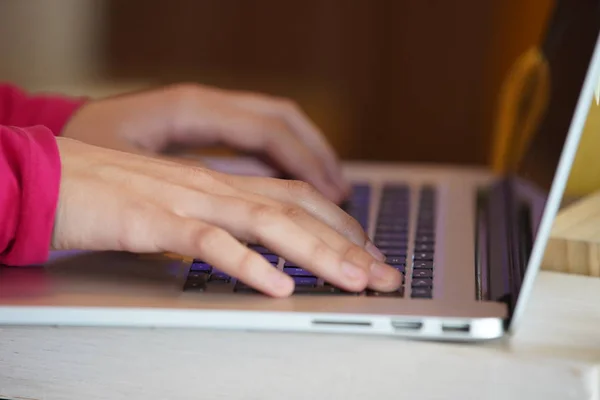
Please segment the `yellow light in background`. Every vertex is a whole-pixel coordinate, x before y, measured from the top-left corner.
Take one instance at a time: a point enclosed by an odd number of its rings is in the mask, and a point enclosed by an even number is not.
[[[595,93],[595,99],[590,101],[590,108],[577,154],[575,159],[567,186],[565,194],[569,196],[584,196],[593,192],[600,190],[600,119],[599,90],[597,89]]]

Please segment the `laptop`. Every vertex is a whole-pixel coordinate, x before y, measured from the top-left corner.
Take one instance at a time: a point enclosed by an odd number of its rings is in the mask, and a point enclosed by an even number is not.
[[[432,340],[475,342],[500,338],[515,331],[523,317],[559,205],[600,76],[600,0],[558,2],[541,45],[537,50],[539,75],[545,79],[540,86],[541,112],[531,127],[511,130],[520,155],[504,166],[502,174],[479,168],[371,163],[347,163],[344,168],[353,185],[353,193],[343,207],[355,217],[386,255],[388,263],[403,272],[403,287],[392,293],[364,292],[351,294],[326,283],[308,271],[259,246],[250,245],[276,267],[293,276],[296,284],[294,295],[281,299],[269,298],[206,263],[174,254],[141,254],[73,251],[52,253],[47,265],[22,268],[0,267],[0,324],[6,325],[194,328],[366,334]],[[529,96],[518,96],[520,112],[537,98]]]

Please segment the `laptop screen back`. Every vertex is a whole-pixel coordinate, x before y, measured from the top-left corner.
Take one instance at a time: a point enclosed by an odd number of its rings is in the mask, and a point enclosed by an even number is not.
[[[524,279],[517,289],[518,300],[513,311],[511,329],[515,327],[515,322],[521,315],[543,257],[553,220],[557,212],[580,135],[588,112],[593,103],[593,89],[597,84],[591,77],[599,81],[600,60],[595,52],[600,30],[600,0],[562,0],[557,2],[548,22],[546,33],[537,53],[538,66],[538,81],[531,80],[538,91],[532,91],[518,100],[524,102],[520,124],[515,125],[522,136],[515,140],[516,144],[509,150],[517,153],[507,171],[514,179],[512,211],[514,220],[518,226],[511,231],[512,249],[519,247],[519,252],[514,257],[520,260],[517,264],[527,268],[520,271]],[[530,243],[525,245],[515,237],[529,237]],[[538,117],[527,120],[527,115],[535,115],[536,106],[540,111]],[[528,203],[526,215],[521,213],[523,203]],[[527,235],[519,235],[526,230]],[[590,70],[593,61],[596,65]]]
[[[548,84],[543,115],[517,167],[517,174],[525,180],[534,184],[546,193],[550,188],[583,85],[600,30],[600,0],[562,0],[557,3],[548,25],[547,32],[540,49],[548,71]]]

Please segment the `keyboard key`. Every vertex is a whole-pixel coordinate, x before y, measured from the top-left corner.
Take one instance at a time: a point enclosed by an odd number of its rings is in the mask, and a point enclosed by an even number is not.
[[[189,280],[192,279],[206,279],[207,275],[207,273],[202,271],[190,271],[187,276],[188,281]]]
[[[408,229],[409,224],[408,221],[402,219],[396,220],[392,218],[384,218],[379,220],[378,219],[377,228],[380,229],[386,229],[384,228],[393,229],[401,229],[403,230]]]
[[[407,218],[409,215],[410,203],[406,200],[383,200],[380,204],[378,211],[380,215],[394,215],[401,216]]]
[[[314,275],[312,272],[296,267],[287,267],[283,269],[284,272],[292,276],[303,276],[314,277]]]
[[[433,253],[429,252],[424,252],[426,253],[415,253],[414,256],[414,260],[425,261],[433,261]]]
[[[398,225],[395,225],[383,223],[376,226],[377,233],[403,233],[408,234],[408,228],[407,226],[402,224]]]
[[[386,257],[386,263],[389,264],[395,265],[398,264],[405,264],[406,262],[406,256],[402,257],[403,256],[389,256],[391,257]]]
[[[190,292],[204,292],[206,289],[206,282],[204,282],[193,280],[195,281],[187,281],[184,285],[183,291]]]
[[[296,263],[286,260],[284,264],[284,268],[291,267],[298,267],[298,265]]]
[[[422,243],[420,244],[416,244],[415,247],[414,251],[417,252],[433,252],[435,248],[435,245],[433,244]]]
[[[430,278],[413,278],[411,285],[413,288],[420,287],[427,287],[431,288],[433,285],[433,280]]]
[[[317,283],[317,278],[313,277],[293,277],[296,286],[315,286]]]
[[[375,297],[403,297],[404,295],[404,288],[402,287],[397,290],[392,292],[379,292],[371,290],[370,289],[366,291],[366,295],[368,296]]]
[[[413,269],[413,274],[412,272],[413,279],[416,278],[432,278],[433,276],[433,271],[429,269]]]
[[[378,211],[378,216],[386,216],[394,219],[399,222],[403,221],[407,223],[409,220],[409,210],[408,203],[404,202],[385,202],[380,204]]]
[[[408,240],[408,234],[404,233],[390,233],[380,232],[382,233],[378,233],[374,236],[376,241],[381,240],[388,240],[404,242]]]
[[[279,260],[279,256],[272,254],[262,254],[263,257],[268,261],[273,264],[277,264]]]
[[[407,253],[407,249],[405,248],[379,248],[380,251],[385,255],[391,257],[402,257],[406,258]]]
[[[183,288],[184,291],[202,292],[206,290],[206,286],[207,274],[198,272],[194,272],[189,274]]]
[[[254,245],[249,246],[249,248],[260,254],[274,254],[273,252],[266,248],[262,246]]]
[[[390,203],[386,204],[381,204],[377,214],[380,216],[386,216],[394,218],[395,220],[399,222],[401,221],[408,222],[409,218],[408,211],[409,211],[407,203]]]
[[[371,188],[369,184],[361,183],[354,183],[352,187],[352,193],[355,195],[363,194],[367,194],[369,193]]]
[[[231,279],[231,278],[228,274],[218,271],[220,272],[213,272],[210,276],[209,282],[224,283],[228,283]]]
[[[404,274],[406,270],[406,265],[405,263],[391,264],[388,263],[388,265],[389,265],[393,268]]]
[[[435,230],[435,224],[433,220],[421,220],[417,221],[417,231],[422,234],[427,234],[427,232],[434,232]]]
[[[194,271],[210,273],[212,269],[212,266],[206,263],[202,262],[193,262],[190,268],[190,271]]]
[[[389,248],[407,248],[407,245],[406,240],[393,240],[385,239],[383,240],[375,240],[374,244],[378,247]]]
[[[425,243],[433,243],[435,239],[434,235],[430,234],[417,234],[415,238],[415,242],[420,244]]]
[[[413,288],[411,291],[411,297],[414,298],[427,298],[431,299],[432,297],[432,289],[430,288],[423,287],[419,287],[417,288]]]
[[[432,261],[425,261],[417,260],[413,262],[413,269],[432,269],[434,265]]]
[[[387,195],[392,194],[408,194],[409,190],[409,189],[408,185],[404,184],[386,184],[383,188],[383,193]]]

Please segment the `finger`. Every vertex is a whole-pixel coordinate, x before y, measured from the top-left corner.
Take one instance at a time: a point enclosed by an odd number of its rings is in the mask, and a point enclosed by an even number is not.
[[[353,218],[336,205],[329,201],[309,184],[301,181],[292,181],[260,177],[237,176],[195,168],[190,168],[173,163],[168,164],[169,170],[157,169],[154,174],[165,181],[197,191],[207,192],[207,189],[215,194],[230,196],[239,196],[238,190],[245,192],[244,196],[253,193],[261,197],[249,199],[250,200],[266,204],[284,203],[298,206],[302,208],[312,216],[328,225],[354,243],[366,249],[376,259],[383,262],[385,257],[370,240],[360,224]],[[186,196],[181,195],[177,198],[185,198]],[[272,202],[268,203],[267,199]]]
[[[286,208],[280,203],[270,198],[247,192],[242,195],[245,201],[278,209],[299,226],[307,232],[318,233],[318,237],[335,251],[342,255],[344,259],[355,265],[368,266],[366,270],[368,274],[368,286],[378,291],[389,291],[397,289],[401,282],[400,272],[385,264],[380,260],[374,259],[364,248],[353,243],[330,227],[312,216],[302,209],[296,206]],[[199,196],[194,193],[186,193],[177,187],[170,191],[176,199],[188,199],[186,204],[181,200],[167,204],[179,210],[185,209],[189,210],[187,216],[206,220],[219,226],[224,223],[220,219],[207,216],[206,210],[215,209],[208,214],[213,214],[217,212],[226,213],[230,215],[225,203],[218,201],[216,205],[208,196]],[[243,240],[256,243],[256,238],[253,234],[243,230],[239,230],[239,225],[225,224],[225,229],[232,230],[235,236]],[[196,208],[201,208],[205,212],[196,212]]]
[[[242,240],[263,245],[288,260],[312,272],[335,285],[353,291],[361,291],[367,286],[370,271],[375,260],[371,257],[358,257],[335,250],[320,237],[326,236],[326,230],[332,230],[328,227],[322,227],[315,231],[307,231],[293,221],[290,217],[297,209],[284,209],[227,196],[201,195],[194,202],[202,206],[189,208],[189,217],[200,219],[225,230]]]
[[[224,143],[238,149],[256,153],[263,153],[281,168],[297,178],[311,183],[333,201],[340,201],[345,195],[344,191],[332,184],[322,160],[315,154],[313,150],[297,137],[288,124],[280,118],[259,113],[254,110],[238,106],[231,99],[236,97],[221,91],[211,91],[212,99],[210,114],[199,118],[198,115],[206,114],[206,104],[199,100],[197,96],[192,96],[184,110],[181,124],[184,128],[178,129],[177,142],[189,144],[195,143],[202,144]]]
[[[301,181],[292,181],[266,178],[229,176],[228,180],[230,185],[242,190],[259,194],[276,200],[285,203],[299,206],[313,216],[331,227],[354,243],[364,248],[374,257],[380,261],[384,261],[385,257],[373,244],[360,224],[338,206],[324,198],[320,193],[308,184]]]
[[[333,205],[333,207],[338,209],[344,217],[349,219],[348,224],[356,224],[355,228],[358,232],[362,232],[362,240],[359,239],[356,244],[321,220],[316,218],[300,206],[293,212],[288,211],[287,214],[291,219],[308,232],[319,232],[319,237],[333,249],[343,255],[345,259],[356,265],[365,265],[370,263],[368,287],[380,291],[389,291],[396,290],[402,282],[402,277],[399,271],[384,263],[385,257],[371,242],[355,220]],[[281,203],[266,197],[249,193],[243,197],[248,200],[281,208]],[[304,183],[297,181],[304,186]]]
[[[211,224],[219,226],[231,232],[240,239],[257,243],[256,235],[249,230],[247,224],[241,222],[248,222],[248,213],[237,216],[235,207],[231,207],[231,202],[240,201],[234,197],[211,195],[201,191],[196,188],[176,185],[166,185],[155,177],[140,176],[136,176],[135,187],[137,193],[148,198],[154,198],[155,203],[172,210],[181,218],[189,218],[203,220]],[[230,195],[241,196],[246,200],[244,204],[258,204],[281,210],[282,213],[307,231],[318,235],[320,239],[352,264],[361,265],[369,275],[368,280],[369,286],[375,289],[384,291],[395,289],[399,283],[399,275],[388,266],[378,263],[363,250],[350,242],[328,226],[312,217],[298,207],[285,209],[276,201],[269,198],[248,192],[241,195],[239,190],[230,187]],[[136,229],[136,243],[139,244],[145,233],[154,229]],[[169,193],[168,197],[159,196],[162,188]],[[210,187],[214,186],[202,178],[203,185]],[[135,226],[139,225],[135,221],[130,221],[127,226]],[[262,243],[276,252],[276,247]],[[151,215],[158,214],[153,211],[145,214]],[[278,253],[285,258],[289,258],[286,254]],[[194,178],[188,180],[194,183]],[[146,208],[136,207],[143,210]],[[314,273],[319,274],[318,270]]]
[[[221,140],[228,144],[247,151],[264,153],[279,167],[298,179],[306,181],[312,184],[328,198],[333,201],[339,201],[343,198],[344,194],[340,189],[332,185],[328,178],[323,164],[308,147],[293,134],[286,125],[272,118],[251,116],[238,113],[224,123],[225,127],[220,135]]]
[[[314,150],[326,167],[330,180],[346,193],[349,191],[349,183],[345,178],[342,171],[341,165],[332,147],[325,139],[323,134],[310,120],[306,115],[295,103],[283,102],[279,108],[280,115],[298,136],[301,141]]]
[[[327,171],[329,179],[343,191],[348,193],[349,189],[349,184],[344,177],[342,171],[340,163],[334,150],[323,134],[298,105],[290,100],[278,99],[256,94],[238,94],[235,98],[236,103],[243,107],[268,115],[280,118],[288,124],[293,133],[314,152],[324,165]]]
[[[319,232],[319,238],[326,243],[335,251],[343,255],[344,259],[349,261],[355,265],[369,265],[368,274],[369,275],[368,286],[373,289],[380,291],[390,291],[395,290],[400,286],[402,278],[399,271],[384,263],[385,257],[383,259],[376,259],[362,247],[350,241],[339,233],[331,228],[320,220],[316,219],[299,207],[294,206],[288,208],[286,214],[294,222],[308,232]]]
[[[234,197],[240,196],[256,202],[275,206],[280,203],[299,206],[312,216],[328,225],[354,243],[364,248],[374,257],[382,262],[386,258],[373,244],[359,223],[339,207],[327,199],[311,185],[305,182],[261,177],[239,176],[195,168],[190,168],[171,163],[168,170],[160,169],[155,170],[155,175],[165,181],[197,191],[204,192],[211,192],[215,194]],[[187,196],[178,195],[179,199]],[[250,197],[253,193],[256,197]],[[140,190],[144,190],[143,186]]]
[[[159,230],[155,225],[152,229],[158,233],[156,237],[158,245],[163,251],[176,253],[200,259],[262,292],[275,297],[283,297],[292,294],[294,284],[291,278],[268,263],[262,256],[243,245],[224,230],[193,218],[184,218],[174,215],[163,217]]]

